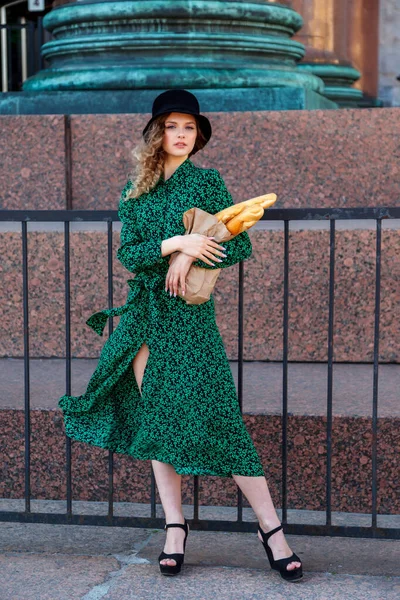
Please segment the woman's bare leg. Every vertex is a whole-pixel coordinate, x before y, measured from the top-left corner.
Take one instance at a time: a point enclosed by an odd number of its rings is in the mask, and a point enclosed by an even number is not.
[[[176,473],[172,465],[156,460],[151,460],[156,482],[166,519],[166,523],[180,523],[184,524],[184,517],[181,502],[181,475]],[[163,549],[165,553],[183,553],[183,542],[185,535],[185,531],[180,528],[168,528],[166,531],[167,535],[165,544]],[[144,342],[133,360],[133,368],[139,391],[141,391],[143,376],[149,354],[149,348]],[[159,563],[169,565],[176,565],[175,559],[163,559]]]
[[[142,381],[149,354],[149,349],[146,343],[144,342],[135,356],[132,362],[134,372],[138,387],[140,392],[141,392]]]
[[[172,465],[155,460],[152,460],[152,465],[162,505],[165,513],[166,523],[180,523],[184,524],[184,518],[181,501],[181,475],[177,473]],[[183,553],[183,543],[186,532],[181,528],[175,527],[166,529],[167,536],[163,551],[166,553]],[[159,564],[176,565],[175,559],[162,559]]]
[[[265,476],[253,477],[238,475],[232,475],[235,481],[248,500],[259,521],[262,531],[267,532],[280,525],[280,521],[273,504]],[[291,556],[292,552],[285,538],[283,531],[281,530],[274,534],[269,538],[268,543],[271,548],[275,560]],[[300,566],[300,562],[294,561],[287,566],[288,571]],[[257,532],[258,537],[262,541],[261,534]]]

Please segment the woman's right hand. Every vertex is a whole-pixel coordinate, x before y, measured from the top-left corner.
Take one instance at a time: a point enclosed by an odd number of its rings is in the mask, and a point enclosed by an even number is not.
[[[191,234],[186,234],[181,236],[181,252],[201,260],[207,264],[214,266],[214,263],[209,260],[210,258],[218,262],[222,262],[222,260],[218,258],[218,256],[225,257],[226,255],[220,250],[225,250],[225,248],[214,241],[213,237],[197,233],[193,233]]]

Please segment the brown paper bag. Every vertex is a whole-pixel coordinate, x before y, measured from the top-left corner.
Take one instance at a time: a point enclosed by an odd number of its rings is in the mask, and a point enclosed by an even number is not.
[[[221,270],[220,268],[212,269],[207,269],[196,265],[192,265],[189,270],[186,277],[186,289],[184,297],[179,289],[178,295],[185,300],[189,304],[201,304],[209,300],[214,287]],[[230,240],[235,236],[228,230],[226,226],[213,215],[194,206],[183,214],[183,223],[185,227],[185,234],[197,233],[215,237],[215,241],[219,243]]]

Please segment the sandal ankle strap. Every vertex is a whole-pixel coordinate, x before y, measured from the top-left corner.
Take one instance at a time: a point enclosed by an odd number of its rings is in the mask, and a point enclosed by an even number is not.
[[[175,523],[165,524],[164,529],[166,529],[170,527],[179,527],[184,529],[186,533],[187,527],[187,523],[185,518],[185,523],[183,524],[179,523]]]
[[[280,530],[283,529],[283,525],[281,523],[280,525],[268,532],[265,532],[262,530],[260,524],[258,528],[264,540],[267,541],[271,535]]]

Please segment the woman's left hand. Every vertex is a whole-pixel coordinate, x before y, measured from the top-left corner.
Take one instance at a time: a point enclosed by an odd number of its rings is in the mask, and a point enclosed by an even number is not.
[[[166,276],[165,290],[170,292],[170,297],[173,293],[175,297],[178,293],[180,287],[183,294],[185,293],[186,279],[187,274],[192,264],[197,259],[181,252],[173,252],[169,260],[169,269]]]

